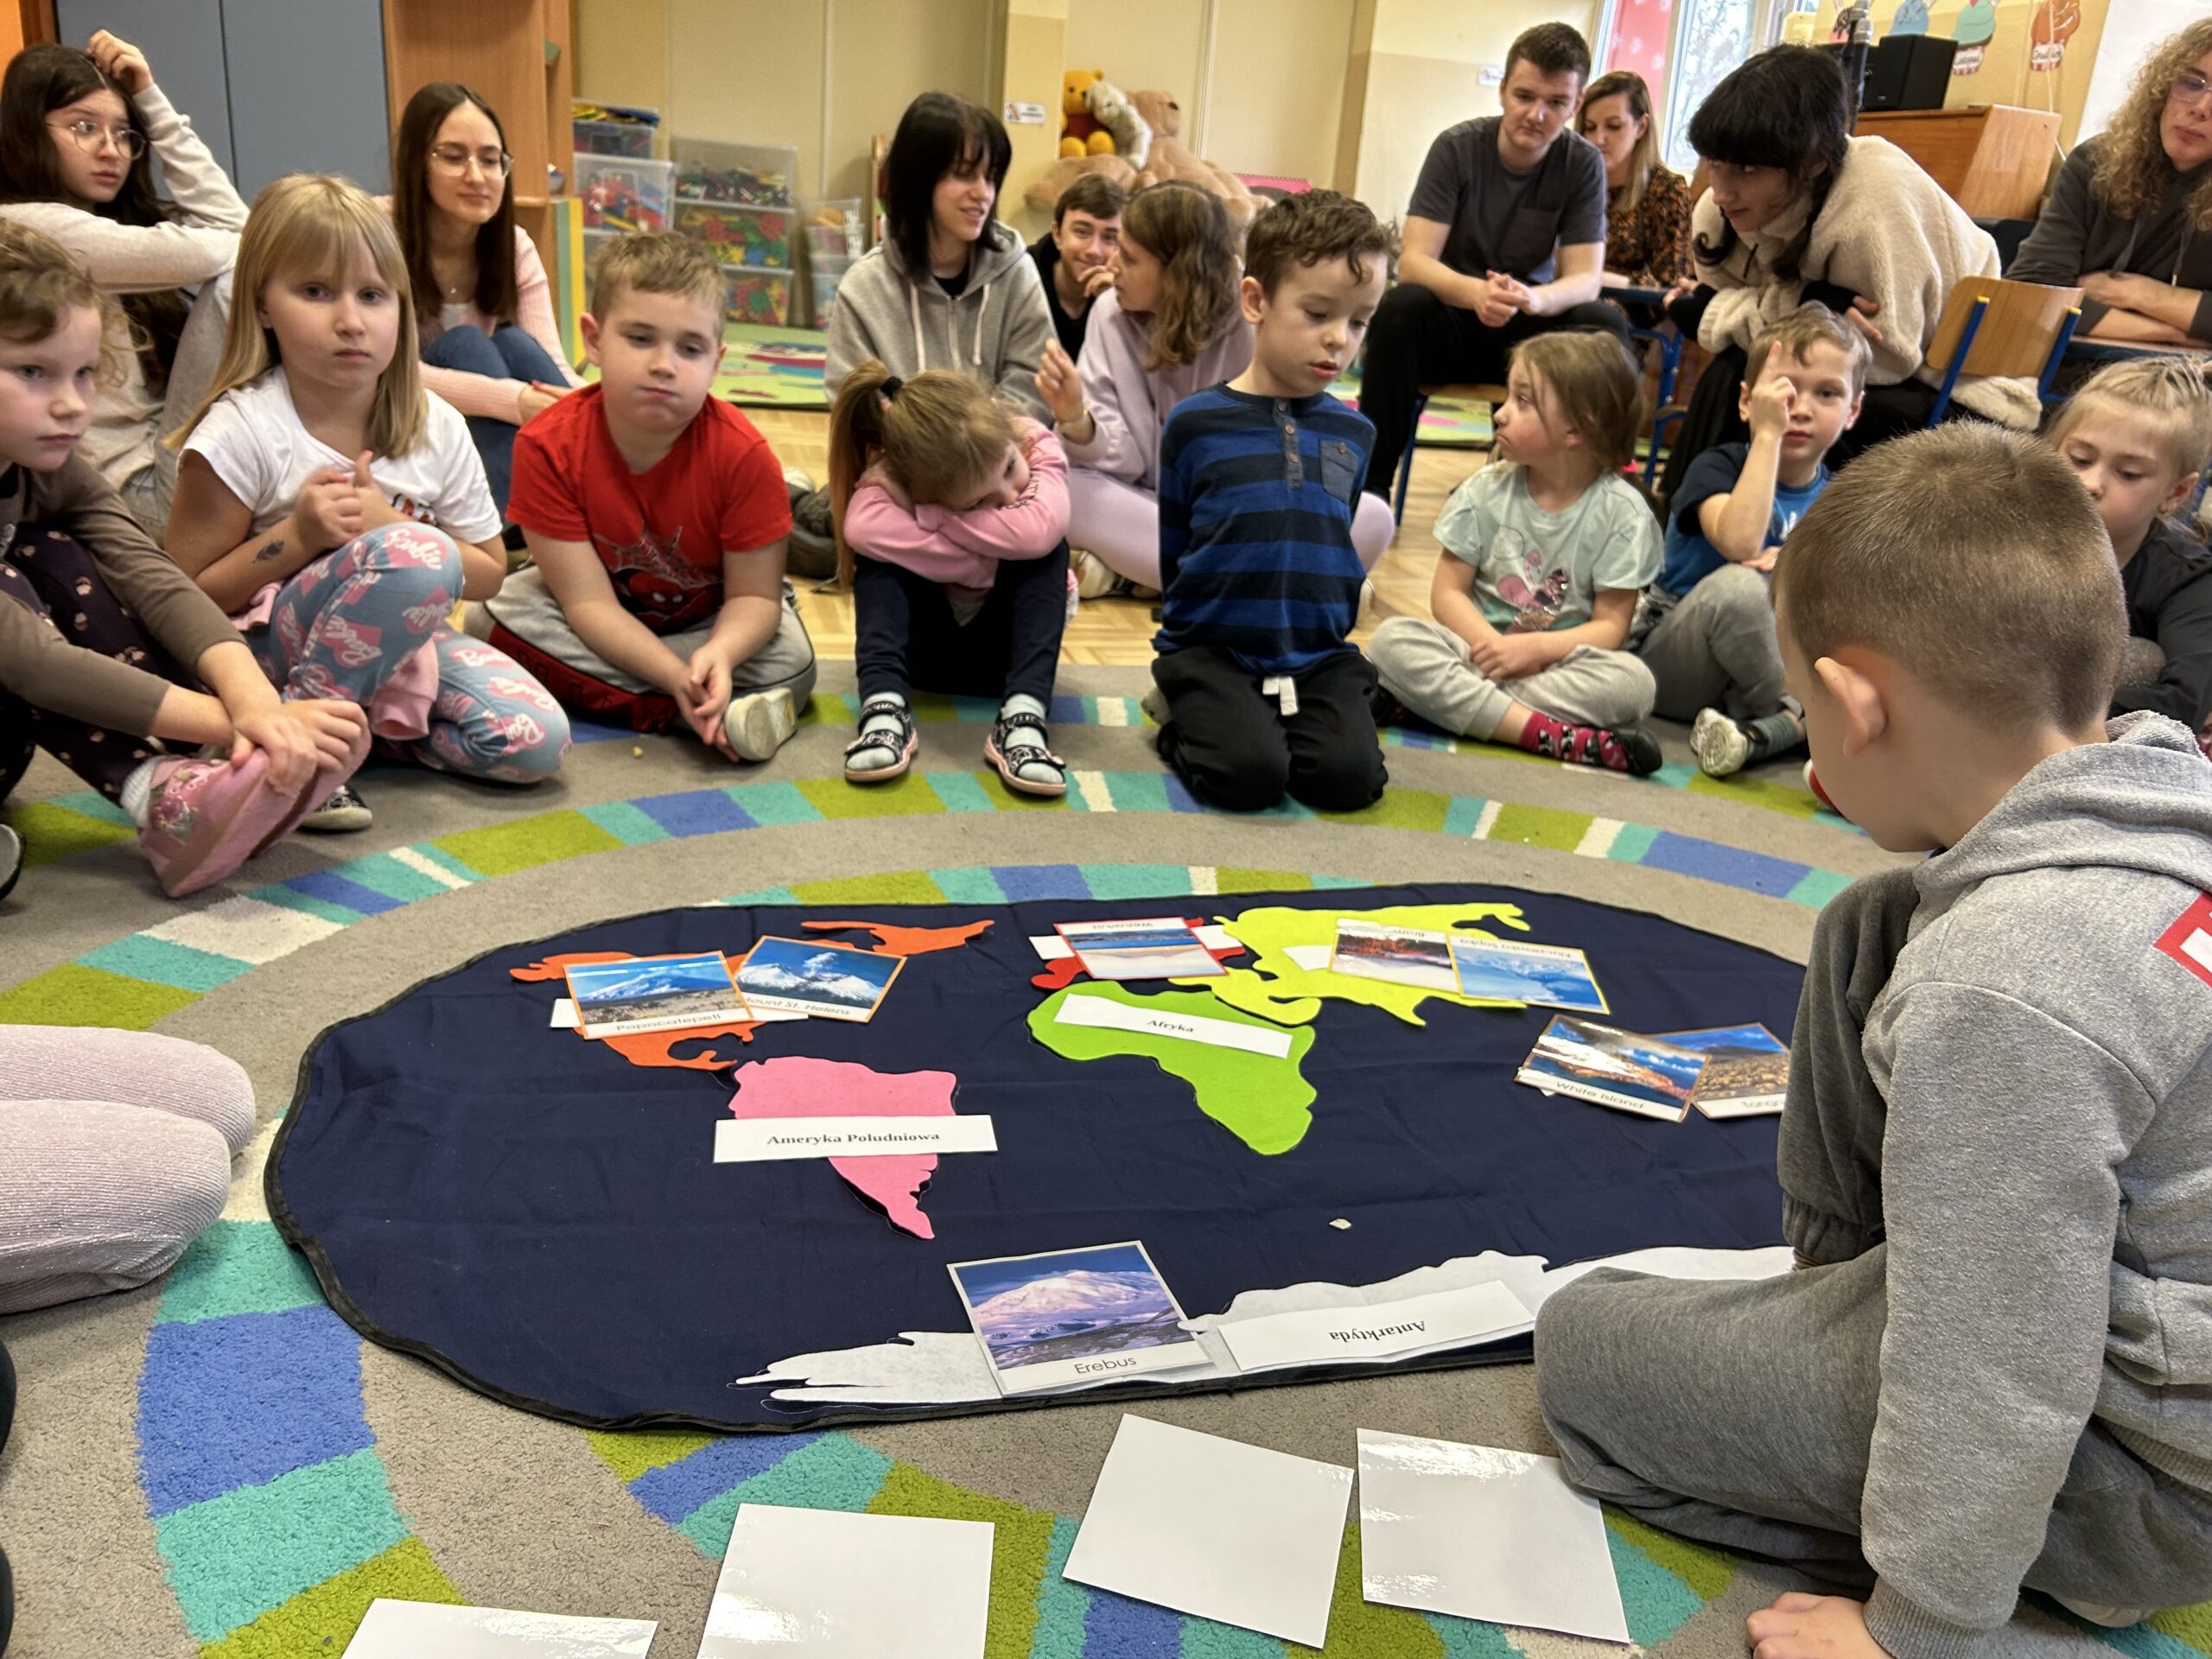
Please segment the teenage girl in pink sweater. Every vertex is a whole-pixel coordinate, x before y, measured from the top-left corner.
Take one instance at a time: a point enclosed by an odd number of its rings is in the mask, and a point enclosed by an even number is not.
[[[997,399],[990,388],[955,371],[929,370],[904,381],[870,359],[846,376],[833,410],[830,460],[840,572],[854,595],[856,664],[862,705],[859,734],[847,751],[845,777],[857,785],[887,781],[906,772],[918,745],[909,693],[913,689],[1001,700],[984,754],[1011,790],[1054,797],[1066,792],[1065,766],[1049,749],[1046,720],[1068,606],[1068,468],[1052,434]]]

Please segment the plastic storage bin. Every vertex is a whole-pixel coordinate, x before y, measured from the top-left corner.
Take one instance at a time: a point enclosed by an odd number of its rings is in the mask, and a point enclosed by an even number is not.
[[[674,227],[678,232],[706,244],[723,266],[788,270],[791,267],[791,214],[786,210],[748,207],[724,202],[696,200],[679,194],[674,203]]]
[[[782,326],[789,321],[793,274],[788,270],[771,270],[748,267],[726,270],[726,298],[728,322]]]
[[[815,327],[826,329],[839,283],[858,259],[858,255],[811,255],[810,260]]]
[[[584,154],[650,158],[652,155],[655,129],[646,124],[600,120],[579,118],[571,122],[575,152]]]
[[[808,214],[805,233],[809,253],[817,257],[857,257],[865,250],[861,203],[856,199],[825,200],[814,205]]]
[[[675,168],[672,162],[632,157],[581,154],[575,157],[575,193],[582,202],[586,230],[659,231],[669,227]]]
[[[742,143],[676,136],[671,138],[671,151],[677,170],[676,193],[690,199],[754,207],[789,208],[794,205],[793,182],[797,173],[797,150],[791,147]]]

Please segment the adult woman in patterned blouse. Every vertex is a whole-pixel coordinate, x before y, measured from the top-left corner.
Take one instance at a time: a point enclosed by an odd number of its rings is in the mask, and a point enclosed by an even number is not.
[[[1608,194],[1605,283],[1608,287],[1667,288],[1690,270],[1691,199],[1686,181],[1659,162],[1659,136],[1651,111],[1650,91],[1642,77],[1632,72],[1615,70],[1590,83],[1581,105],[1576,130],[1599,149],[1605,160]]]

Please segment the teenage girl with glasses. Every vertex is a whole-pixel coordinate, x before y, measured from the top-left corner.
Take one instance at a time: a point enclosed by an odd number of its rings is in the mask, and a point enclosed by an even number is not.
[[[442,81],[418,89],[403,114],[394,144],[394,195],[388,202],[404,251],[414,297],[423,384],[465,415],[497,505],[504,515],[509,490],[514,432],[531,416],[583,383],[563,355],[546,270],[531,238],[514,223],[511,156],[498,116],[479,95],[462,85]]]
[[[175,483],[175,459],[158,441],[205,397],[221,348],[228,304],[228,280],[247,210],[213,154],[161,92],[142,52],[104,30],[82,50],[48,42],[17,53],[0,80],[0,214],[53,236],[121,306],[112,327],[123,373],[102,389],[81,450],[157,540],[164,532]],[[156,194],[150,171],[157,158],[170,200]]]
[[[2067,158],[2035,227],[2005,274],[2019,281],[2080,286],[2085,290],[2080,333],[2094,339],[2157,345],[2212,345],[2212,16],[2185,26],[2150,54],[2126,98],[2101,133],[2079,143]]]

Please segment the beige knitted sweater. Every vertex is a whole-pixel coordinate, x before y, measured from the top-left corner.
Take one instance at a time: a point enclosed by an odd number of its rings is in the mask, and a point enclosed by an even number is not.
[[[1879,302],[1873,320],[1885,337],[1874,346],[1868,385],[1887,386],[1913,377],[1935,386],[1942,377],[1922,365],[1952,288],[1964,277],[2000,275],[1996,243],[1904,151],[1881,137],[1855,137],[1820,213],[1802,263],[1803,280],[1829,283]],[[1777,283],[1771,275],[1773,258],[1802,228],[1808,205],[1802,198],[1759,232],[1742,237],[1719,266],[1697,262],[1698,278],[1716,290],[1700,322],[1699,340],[1709,350],[1749,346],[1759,330],[1799,306],[1802,283]],[[2040,410],[2032,380],[1965,376],[1954,391],[1955,401],[1977,415],[2022,430],[2034,430]],[[1695,206],[1693,222],[1696,240],[1718,242],[1725,222],[1708,189]]]

